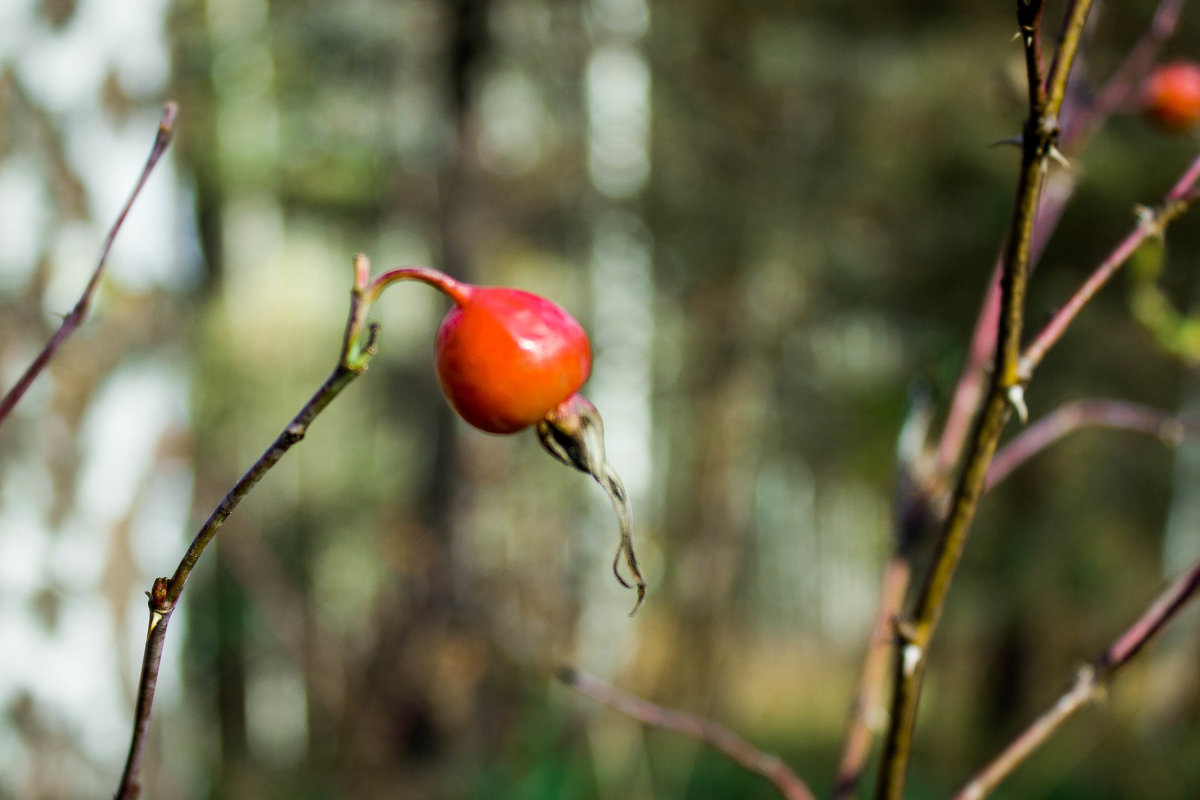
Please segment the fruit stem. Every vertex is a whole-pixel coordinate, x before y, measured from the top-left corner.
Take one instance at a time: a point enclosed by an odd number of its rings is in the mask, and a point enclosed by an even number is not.
[[[388,285],[403,280],[416,280],[436,288],[451,299],[456,305],[463,306],[475,291],[475,287],[457,280],[436,269],[420,266],[412,266],[393,269],[383,273],[378,277],[365,289],[364,296],[368,304],[373,303]]]

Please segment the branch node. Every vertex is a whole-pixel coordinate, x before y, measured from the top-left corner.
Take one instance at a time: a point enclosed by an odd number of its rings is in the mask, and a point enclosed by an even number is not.
[[[1133,208],[1134,215],[1138,221],[1139,227],[1148,234],[1161,238],[1163,234],[1162,228],[1159,224],[1159,211],[1153,207],[1142,204],[1136,204]]]
[[[373,322],[368,325],[366,341],[362,352],[369,357],[373,357],[377,352],[377,339],[380,329],[379,323]],[[364,358],[362,362],[363,368],[365,369],[366,362]]]
[[[896,616],[891,620],[898,643],[902,645],[907,645],[915,641],[917,637],[917,631],[915,626],[911,621]]]
[[[1094,664],[1084,664],[1076,671],[1076,681],[1073,691],[1084,692],[1089,700],[1099,703],[1107,702],[1107,688],[1103,681],[1098,680],[1100,673]],[[1068,698],[1065,696],[1058,701],[1062,703]]]
[[[169,599],[170,580],[165,577],[159,577],[154,580],[151,590],[146,593],[149,599],[149,607],[152,613],[163,614],[169,613],[173,605]]]
[[[356,293],[361,293],[366,290],[370,280],[370,276],[371,264],[369,259],[364,253],[359,253],[354,256],[353,262],[354,274],[354,284],[353,288]]]

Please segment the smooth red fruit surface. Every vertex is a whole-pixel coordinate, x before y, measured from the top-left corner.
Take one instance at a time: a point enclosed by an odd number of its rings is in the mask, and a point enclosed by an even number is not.
[[[1158,67],[1146,79],[1143,89],[1147,113],[1160,125],[1170,130],[1180,131],[1192,128],[1200,118],[1200,65],[1190,62],[1175,62]]]
[[[536,295],[515,289],[488,287],[466,287],[439,327],[436,342],[436,362],[439,379],[450,404],[467,422],[484,431],[498,434],[513,433],[538,422],[565,400],[577,392],[591,372],[591,348],[585,333],[577,321],[558,305]]]

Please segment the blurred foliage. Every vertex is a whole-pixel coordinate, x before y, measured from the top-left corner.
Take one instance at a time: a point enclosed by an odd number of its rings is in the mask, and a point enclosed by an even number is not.
[[[192,798],[773,798],[770,785],[695,743],[643,728],[554,684],[550,674],[563,661],[597,673],[653,701],[712,717],[786,759],[819,793],[828,789],[889,542],[895,440],[914,390],[948,402],[1010,211],[1017,156],[988,144],[1015,134],[1023,118],[1020,58],[1008,5],[687,0],[346,0],[338,3],[176,0],[171,10],[172,94],[182,106],[176,155],[192,181],[205,273],[168,316],[184,331],[192,374],[196,519],[203,518],[335,363],[356,251],[368,253],[378,269],[424,262],[478,283],[515,285],[553,297],[590,325],[607,287],[593,280],[597,232],[617,213],[649,248],[650,383],[621,390],[651,408],[650,472],[635,508],[635,536],[653,586],[637,618],[606,570],[616,530],[597,488],[545,458],[530,436],[503,439],[468,430],[446,410],[432,372],[432,338],[444,302],[420,287],[397,287],[378,305],[381,355],[230,519],[187,592],[183,732],[172,731],[150,752],[161,774],[186,761]],[[1148,603],[1177,564],[1164,557],[1171,514],[1196,502],[1196,488],[1162,444],[1112,432],[1082,432],[1036,458],[984,502],[932,659],[909,796],[942,798],[1007,741]],[[1106,707],[1087,711],[1011,779],[1002,797],[1191,797],[1200,778],[1200,649],[1195,612],[1119,680]],[[1110,397],[1195,412],[1195,268],[1200,230],[1187,216],[1093,302],[1045,363],[1028,395],[1034,417],[1071,398]],[[1195,139],[1166,138],[1131,113],[1117,116],[1074,161],[1080,186],[1031,284],[1029,326],[1037,328],[1135,222],[1133,205],[1158,201],[1195,152]],[[610,42],[631,52],[649,73],[648,177],[638,191],[617,198],[598,189],[589,168],[588,64]],[[1154,2],[1101,5],[1086,48],[1085,90],[1104,80],[1146,26]],[[118,329],[123,318],[146,338],[164,321],[132,309],[90,329],[92,347],[142,341]],[[1200,16],[1186,14],[1167,56],[1197,56]],[[21,298],[6,298],[0,335],[23,323]],[[618,409],[602,408],[611,438],[630,426]],[[1200,554],[1195,528],[1182,548]]]

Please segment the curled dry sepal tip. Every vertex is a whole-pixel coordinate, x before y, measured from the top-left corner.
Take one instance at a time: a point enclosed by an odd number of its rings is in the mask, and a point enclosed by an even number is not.
[[[602,418],[594,406],[578,392],[591,373],[591,344],[581,325],[560,306],[535,294],[510,288],[477,286],[460,282],[437,270],[423,267],[406,267],[384,273],[362,289],[367,308],[389,284],[402,280],[419,280],[439,290],[454,302],[438,329],[435,346],[437,374],[450,405],[470,425],[493,434],[512,434],[533,426],[546,450],[561,462],[591,475],[609,496],[619,521],[620,541],[613,564],[614,575],[624,587],[636,589],[637,600],[631,615],[642,605],[646,586],[632,546],[630,508],[622,481],[605,459]],[[620,572],[622,556],[632,579],[632,584]]]

